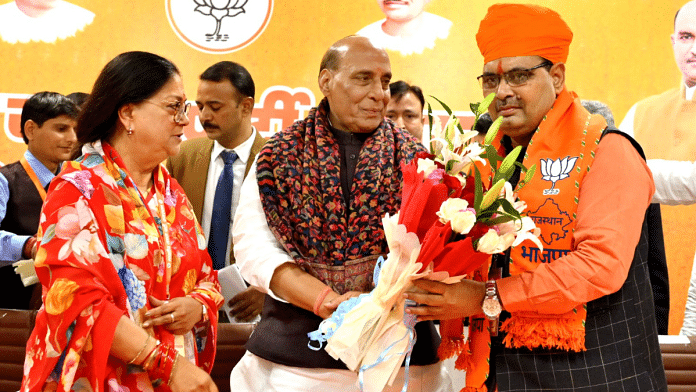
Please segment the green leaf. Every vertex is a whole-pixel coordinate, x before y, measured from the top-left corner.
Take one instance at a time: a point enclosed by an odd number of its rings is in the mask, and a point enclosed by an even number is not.
[[[495,212],[495,210],[493,209],[486,209],[477,214],[477,221],[487,223]]]
[[[440,100],[436,97],[431,95],[432,98],[439,102],[448,114],[448,115],[452,116],[454,114],[453,113],[449,106]],[[462,124],[457,123],[458,130],[463,134],[464,132],[463,127],[460,125]]]
[[[430,153],[433,154],[432,139],[432,132],[434,124],[433,125],[433,120],[432,109],[430,103],[431,102],[427,102],[427,115],[429,123],[429,133]]]
[[[484,144],[491,144],[492,142],[495,138],[499,130],[501,124],[503,120],[503,116],[500,116],[492,123],[487,132],[484,140]]]
[[[492,226],[495,225],[512,221],[519,219],[513,216],[506,215],[502,215],[488,221],[487,224]]]
[[[480,104],[481,103],[470,103],[469,105],[472,112],[472,113],[477,114],[478,112],[478,108]]]
[[[56,224],[52,224],[44,232],[42,241],[47,243],[51,241],[55,235]]]
[[[500,204],[500,205],[505,213],[515,217],[515,219],[520,219],[521,215],[507,199],[502,198]]]

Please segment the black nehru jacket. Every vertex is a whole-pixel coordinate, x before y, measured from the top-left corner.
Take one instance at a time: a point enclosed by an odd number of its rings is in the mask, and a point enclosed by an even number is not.
[[[43,201],[34,184],[20,162],[15,162],[0,168],[0,173],[7,179],[10,196],[6,207],[6,214],[0,225],[0,230],[10,232],[15,234],[32,236],[36,234],[38,230],[41,209]],[[22,284],[20,276],[14,272],[14,268],[9,265],[0,268],[0,308],[17,309],[30,309],[32,293],[36,285],[26,287]]]

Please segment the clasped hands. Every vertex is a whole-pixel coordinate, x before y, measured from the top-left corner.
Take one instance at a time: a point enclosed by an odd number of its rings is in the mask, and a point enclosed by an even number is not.
[[[146,312],[143,328],[148,328],[152,326],[162,325],[167,330],[176,335],[182,335],[190,331],[203,317],[202,313],[203,309],[201,302],[193,298],[185,296],[173,298],[165,301],[150,296],[150,301],[153,308]]]

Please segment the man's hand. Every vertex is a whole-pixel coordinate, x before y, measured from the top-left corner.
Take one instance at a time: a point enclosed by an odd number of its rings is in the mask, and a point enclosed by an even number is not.
[[[228,303],[231,308],[232,315],[238,322],[250,322],[261,313],[263,306],[265,294],[252,287],[248,287],[246,290],[233,297]]]
[[[36,235],[34,235],[26,240],[23,247],[22,252],[22,258],[25,259],[34,259],[36,255],[38,243],[37,244],[37,239]]]
[[[353,297],[356,297],[364,293],[356,291],[350,291],[340,295],[334,292],[332,292],[328,295],[326,297],[319,308],[318,315],[325,319],[331,316],[333,313],[341,303]]]
[[[443,320],[466,317],[482,313],[481,307],[485,293],[485,283],[466,279],[450,284],[424,279],[419,279],[412,282],[422,291],[405,293],[406,298],[415,301],[419,306],[406,308],[406,312],[416,315],[419,321],[430,320]]]

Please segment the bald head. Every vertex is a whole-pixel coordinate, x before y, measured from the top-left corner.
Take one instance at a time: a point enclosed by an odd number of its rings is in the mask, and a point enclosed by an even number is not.
[[[694,46],[696,35],[696,1],[691,1],[683,6],[678,12],[675,17],[674,32],[671,37],[676,62],[682,73],[684,82],[687,86],[692,87],[696,85],[696,49]]]
[[[329,117],[334,128],[345,131],[360,133],[372,132],[383,122],[387,104],[390,98],[389,85],[391,78],[391,71],[389,57],[384,49],[376,47],[368,38],[357,36],[349,36],[338,41],[331,46],[324,56],[322,61],[318,80],[320,89],[329,103]]]
[[[686,3],[681,7],[680,7],[675,14],[674,20],[675,30],[676,32],[676,27],[677,19],[679,16],[680,12],[684,9],[688,11],[690,9],[694,9],[692,8],[696,6],[696,0]]]
[[[384,49],[376,46],[370,39],[362,36],[352,35],[343,38],[337,41],[325,52],[320,65],[320,72],[325,69],[335,71],[338,69],[340,61],[348,51],[357,49],[361,50],[365,49],[382,51],[387,58],[389,57]]]

